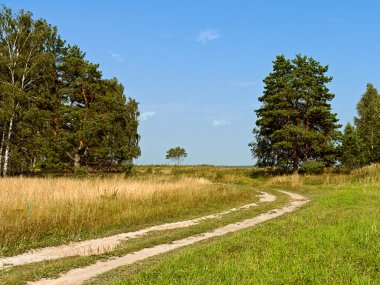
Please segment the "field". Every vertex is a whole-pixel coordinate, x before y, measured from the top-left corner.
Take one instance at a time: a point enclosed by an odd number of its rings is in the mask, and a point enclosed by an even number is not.
[[[66,178],[8,178],[0,180],[0,255],[12,255],[32,248],[50,245],[56,245],[67,242],[124,231],[129,231],[136,228],[170,220],[188,217],[218,210],[227,207],[241,204],[254,198],[251,192],[237,190],[236,187],[214,184],[207,179],[195,177],[178,177],[170,175],[151,175],[140,178],[125,179],[121,176],[115,176],[111,178],[74,179]]]
[[[247,229],[201,242],[108,271],[89,280],[87,284],[350,284],[380,284],[380,166],[374,165],[346,174],[327,173],[317,176],[290,175],[273,177],[249,168],[188,167],[177,168],[154,166],[137,168],[133,176],[126,179],[120,176],[82,179],[66,178],[11,178],[0,180],[1,214],[1,237],[2,255],[10,256],[24,252],[28,249],[54,245],[140,229],[169,222],[180,221],[220,212],[251,203],[257,203],[257,207],[239,210],[183,228],[154,231],[138,238],[123,241],[118,248],[108,253],[68,257],[17,266],[0,271],[0,284],[21,284],[27,281],[58,277],[61,273],[127,254],[209,231],[283,207],[290,201],[288,196],[276,190],[287,190],[307,197],[312,201],[294,212]],[[257,189],[276,196],[276,201],[260,203]]]
[[[212,280],[212,284],[380,284],[380,166],[372,166],[355,172],[351,175],[339,175],[309,176],[303,177],[298,175],[275,177],[263,183],[262,187],[281,187],[310,197],[313,201],[308,207],[282,219],[273,220],[256,228],[243,231],[225,238],[209,242],[154,260],[116,270],[88,284],[207,284]]]

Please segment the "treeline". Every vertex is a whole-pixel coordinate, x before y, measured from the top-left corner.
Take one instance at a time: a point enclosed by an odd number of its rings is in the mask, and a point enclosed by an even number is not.
[[[256,139],[250,145],[253,156],[257,158],[257,166],[272,167],[286,171],[322,172],[325,167],[340,165],[350,169],[362,166],[367,164],[380,162],[380,96],[372,84],[368,84],[365,92],[357,105],[358,117],[355,118],[355,126],[348,123],[342,134],[339,130],[341,126],[338,122],[337,114],[333,113],[329,102],[334,98],[334,94],[330,92],[326,84],[332,81],[332,77],[326,75],[329,66],[323,66],[311,57],[303,56],[299,54],[292,60],[286,58],[282,55],[277,57],[273,64],[273,70],[264,80],[265,85],[263,94],[259,99],[263,106],[256,110],[257,117],[256,126],[253,130]]]
[[[41,172],[88,171],[102,171],[125,170],[140,154],[138,128],[138,103],[133,99],[125,97],[122,84],[115,79],[104,79],[97,64],[92,63],[85,59],[85,54],[79,47],[66,44],[57,33],[57,28],[52,26],[42,19],[35,20],[30,12],[20,11],[16,14],[3,5],[0,15],[0,172],[2,176]]]

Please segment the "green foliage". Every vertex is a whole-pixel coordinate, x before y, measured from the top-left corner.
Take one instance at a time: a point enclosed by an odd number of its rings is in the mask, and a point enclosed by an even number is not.
[[[103,79],[98,65],[85,60],[85,54],[79,47],[66,45],[57,32],[57,28],[52,26],[42,19],[35,20],[30,12],[20,11],[15,14],[8,8],[4,6],[0,13],[0,171],[2,176],[43,172],[57,172],[74,171],[82,174],[81,167],[93,171],[117,171],[128,169],[124,165],[130,165],[140,154],[138,128],[138,103],[132,98],[126,99],[123,86],[115,79]]]
[[[300,173],[309,174],[322,174],[325,167],[325,163],[323,162],[308,160],[303,163],[300,169]]]
[[[348,123],[345,128],[341,141],[342,143],[339,148],[340,160],[343,165],[349,168],[356,168],[360,167],[364,165],[366,160],[365,155],[365,146],[358,135],[355,127]]]
[[[380,162],[380,96],[376,88],[372,84],[368,83],[366,92],[362,96],[360,100],[357,105],[358,116],[355,120],[355,125],[356,125],[358,134],[364,145],[364,152],[365,160],[366,164]]]
[[[333,99],[334,95],[330,93],[326,85],[333,79],[325,74],[328,70],[328,66],[323,66],[313,58],[299,55],[292,60],[287,59],[281,54],[273,63],[273,70],[264,80],[265,86],[264,93],[259,99],[263,106],[255,112],[258,118],[256,122],[257,127],[253,131],[256,140],[250,144],[253,156],[257,158],[257,166],[276,166],[296,170],[307,160],[322,161],[328,165],[333,164],[336,156],[335,143],[339,135],[336,114],[331,112],[331,106],[328,102]]]
[[[185,149],[178,146],[179,147],[171,148],[167,151],[166,158],[172,160],[175,164],[179,165],[187,156]]]
[[[56,52],[61,49],[63,42],[57,34],[57,30],[42,19],[33,20],[31,13],[22,10],[15,16],[9,8],[2,6],[0,13],[0,114],[0,133],[1,137],[0,156],[0,172],[4,177],[10,172],[15,173],[29,169],[34,169],[36,158],[44,154],[39,151],[46,146],[41,139],[47,132],[47,124],[51,114],[51,104],[53,100],[48,92],[54,81],[54,65]]]

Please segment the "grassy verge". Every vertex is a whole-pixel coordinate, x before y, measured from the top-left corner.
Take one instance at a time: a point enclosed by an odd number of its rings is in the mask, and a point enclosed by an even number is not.
[[[127,240],[121,244],[119,248],[110,253],[95,256],[79,257],[71,257],[55,260],[36,263],[24,266],[18,266],[0,273],[0,284],[24,284],[28,281],[38,280],[42,278],[51,278],[56,277],[61,273],[77,267],[81,267],[92,264],[98,260],[104,260],[116,256],[121,256],[147,247],[151,247],[159,244],[166,243],[193,235],[205,232],[222,226],[231,223],[255,216],[261,213],[266,212],[276,207],[280,207],[288,201],[288,196],[276,192],[277,198],[276,202],[260,204],[260,206],[227,214],[221,219],[207,220],[197,225],[192,227],[174,230],[170,230],[161,232],[153,232],[148,235],[141,237],[137,239]],[[252,192],[252,188],[248,186],[240,186],[248,189]]]
[[[209,241],[144,261],[131,266],[122,267],[104,274],[88,283],[91,284],[209,284],[212,279],[212,284],[380,284],[380,171],[369,168],[355,172],[351,175],[332,175],[301,177],[296,175],[272,178],[264,186],[271,188],[287,188],[312,198],[312,202],[306,207],[282,218],[270,221],[254,228]]]

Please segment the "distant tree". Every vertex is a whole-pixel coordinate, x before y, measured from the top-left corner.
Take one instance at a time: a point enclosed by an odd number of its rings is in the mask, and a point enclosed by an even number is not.
[[[250,144],[253,156],[257,158],[257,166],[276,166],[291,170],[297,170],[305,161],[315,161],[322,162],[328,165],[334,163],[336,157],[335,142],[340,134],[337,130],[340,126],[335,114],[331,112],[331,106],[329,102],[335,97],[326,86],[333,78],[325,75],[328,70],[328,66],[323,66],[315,60],[298,54],[293,60],[286,59],[283,55],[278,56],[273,63],[273,70],[264,80],[264,94],[258,99],[263,104],[256,112],[257,116],[256,127],[253,131],[256,140]]]
[[[341,163],[346,166],[350,168],[355,168],[360,167],[364,165],[366,161],[365,156],[365,146],[361,140],[359,136],[355,127],[348,123],[345,128],[342,137],[341,142],[341,146],[339,147],[340,159]]]
[[[365,146],[365,155],[366,163],[380,162],[380,96],[376,88],[372,84],[368,83],[366,91],[362,96],[360,100],[357,105],[358,117],[355,118],[355,125],[356,125],[358,134]]]
[[[166,158],[171,160],[177,165],[178,165],[183,162],[183,161],[187,156],[187,154],[184,148],[178,147],[174,147],[176,148],[171,148],[167,151]]]

